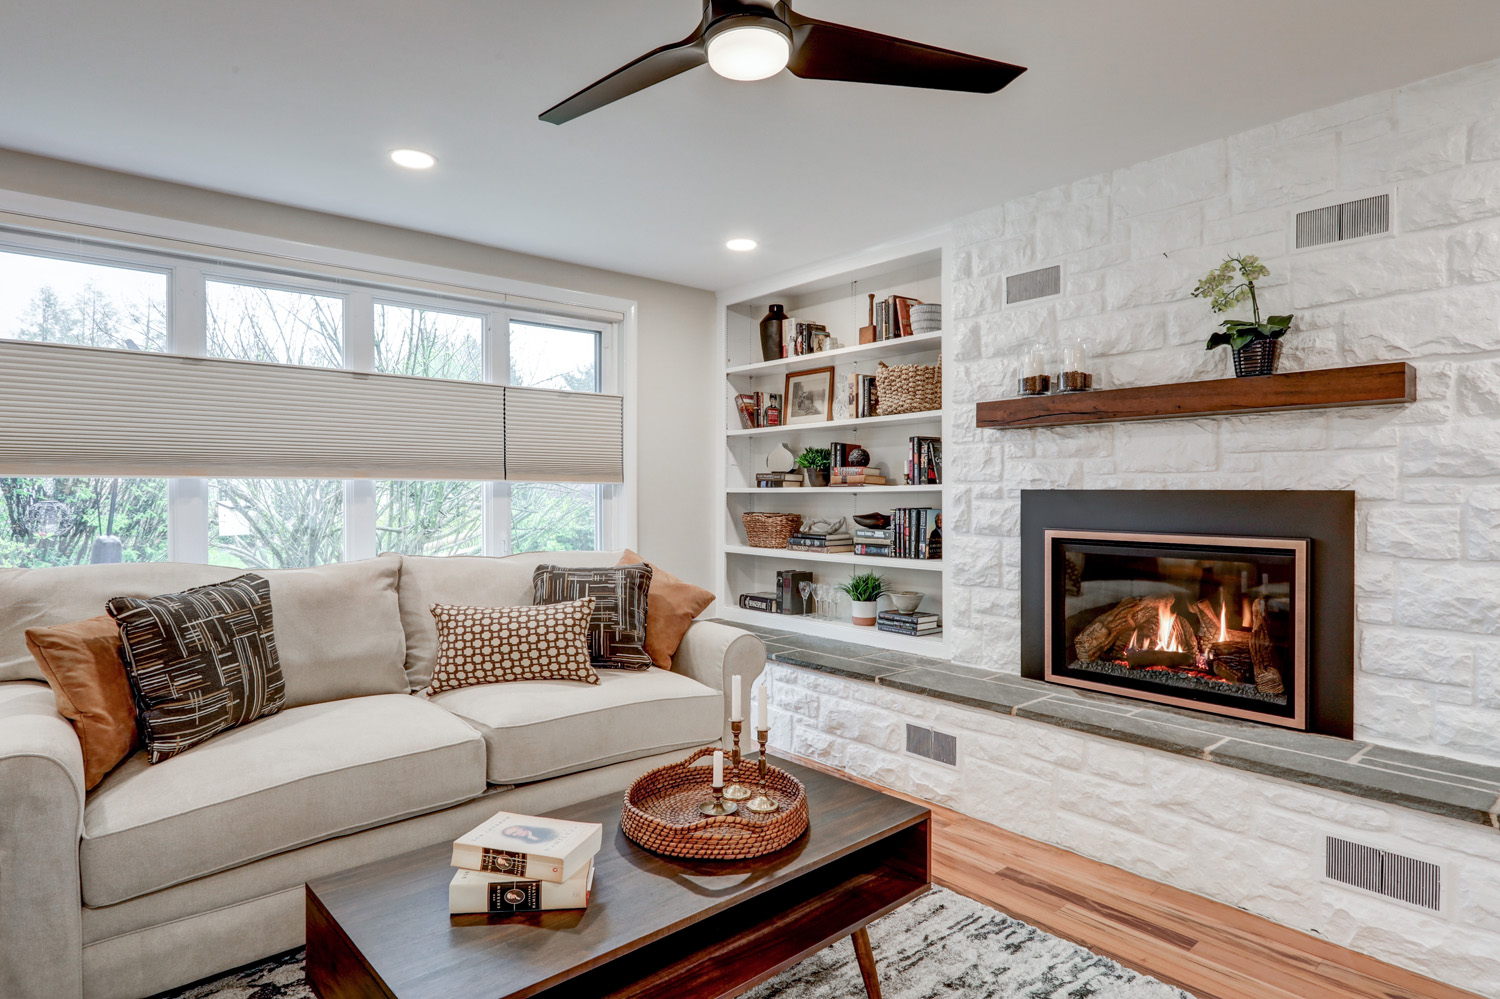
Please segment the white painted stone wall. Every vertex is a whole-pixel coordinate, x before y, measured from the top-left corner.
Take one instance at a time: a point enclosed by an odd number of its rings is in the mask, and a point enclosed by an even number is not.
[[[1492,829],[1289,783],[881,687],[772,663],[764,675],[771,692],[771,745],[947,806],[1021,834],[1241,908],[1413,970],[1500,999],[1500,834]],[[1445,865],[1446,912],[1438,916],[1322,879],[1322,849],[1328,833]],[[953,768],[904,754],[904,725],[909,721],[958,735],[960,764]]]
[[[947,449],[946,551],[957,586],[944,616],[956,659],[1006,672],[1018,670],[1018,494],[1022,488],[1354,488],[1358,510],[1356,734],[1361,738],[1471,759],[1500,760],[1500,66],[1499,61],[1363,98],[1006,203],[957,222],[956,278],[949,306],[948,372],[954,428]],[[1411,406],[1053,430],[976,431],[973,403],[1013,394],[1019,357],[1036,344],[1053,353],[1064,340],[1083,339],[1106,388],[1218,377],[1232,372],[1228,350],[1204,351],[1203,342],[1219,318],[1189,294],[1196,280],[1230,253],[1258,253],[1273,272],[1264,286],[1263,313],[1296,312],[1295,332],[1284,340],[1283,370],[1405,359],[1417,366],[1419,402]],[[1395,235],[1290,253],[1292,213],[1394,187]],[[1045,302],[1002,308],[1004,275],[1055,263],[1064,266],[1064,295]]]

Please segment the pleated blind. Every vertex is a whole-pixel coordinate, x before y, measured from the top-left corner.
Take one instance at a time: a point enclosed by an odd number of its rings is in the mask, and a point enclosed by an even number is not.
[[[475,383],[16,341],[0,340],[0,474],[504,480],[507,476],[507,396],[568,396],[577,406],[556,400],[552,408],[577,434],[558,432],[550,439],[577,462],[562,481],[622,481],[620,398],[546,392]],[[612,425],[592,415],[600,409],[616,412]],[[583,418],[569,418],[571,408],[584,413]],[[538,433],[528,424],[528,440]]]
[[[506,444],[507,478],[517,481],[623,482],[623,404],[620,396],[511,387],[506,396]]]

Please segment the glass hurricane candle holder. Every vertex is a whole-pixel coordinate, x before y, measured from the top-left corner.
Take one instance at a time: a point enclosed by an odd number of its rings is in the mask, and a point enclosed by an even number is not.
[[[1035,396],[1048,394],[1051,386],[1051,378],[1044,354],[1039,350],[1031,350],[1024,357],[1018,382],[1018,394],[1025,396]]]

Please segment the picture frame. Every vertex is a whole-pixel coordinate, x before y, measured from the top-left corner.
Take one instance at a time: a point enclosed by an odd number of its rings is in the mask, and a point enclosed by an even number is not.
[[[790,425],[824,422],[832,420],[834,389],[834,367],[827,367],[786,373],[781,424]]]

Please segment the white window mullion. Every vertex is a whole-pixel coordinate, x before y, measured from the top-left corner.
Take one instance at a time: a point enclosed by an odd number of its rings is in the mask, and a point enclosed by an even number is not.
[[[174,562],[205,563],[209,562],[209,548],[208,537],[210,512],[208,508],[209,482],[203,478],[174,478],[168,480],[168,559]]]
[[[203,478],[174,478],[168,480],[168,559],[175,562],[207,563],[209,559],[209,537],[208,480]],[[168,322],[168,348],[169,352],[204,357],[207,351],[207,322],[203,272],[195,263],[179,262],[173,268],[169,279]]]
[[[168,321],[168,352],[193,356],[205,356],[207,352],[207,322],[203,271],[192,263],[178,263],[173,267],[169,282]]]
[[[345,342],[344,351],[346,368],[360,372],[373,372],[375,368],[374,329],[374,306],[373,297],[367,290],[352,290],[345,295],[344,330]]]
[[[505,481],[489,481],[484,484],[484,512],[483,525],[485,554],[493,556],[511,555],[511,499],[510,484]],[[487,315],[484,344],[484,380],[490,383],[508,385],[510,378],[509,347],[509,333],[510,313],[505,310],[493,310]]]
[[[377,512],[375,486],[374,480],[362,479],[351,479],[344,482],[345,523],[344,528],[344,557],[346,562],[375,557],[379,552],[379,542],[377,534]]]

